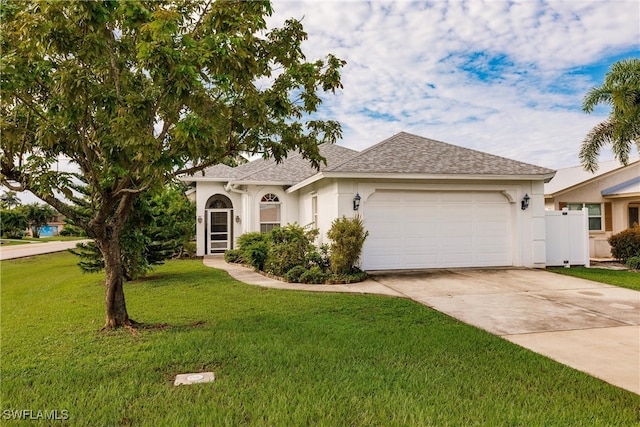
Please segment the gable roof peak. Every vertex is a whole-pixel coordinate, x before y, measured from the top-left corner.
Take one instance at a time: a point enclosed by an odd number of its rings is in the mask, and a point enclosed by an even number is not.
[[[326,170],[334,172],[415,174],[444,175],[544,175],[553,174],[553,170],[470,149],[404,132],[399,132],[335,166]]]

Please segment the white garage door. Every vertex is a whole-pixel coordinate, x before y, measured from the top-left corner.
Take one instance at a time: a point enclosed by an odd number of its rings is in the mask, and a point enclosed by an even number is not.
[[[363,266],[365,270],[464,267],[510,266],[513,264],[511,249],[511,206],[502,194],[495,192],[468,192],[378,191],[369,197],[363,210],[365,226],[370,233],[363,250]]]

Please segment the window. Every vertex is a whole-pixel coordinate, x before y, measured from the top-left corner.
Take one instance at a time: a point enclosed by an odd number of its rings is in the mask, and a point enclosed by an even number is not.
[[[317,199],[317,195],[313,195],[311,200],[312,202],[312,220],[314,228],[318,229],[318,210]]]
[[[588,211],[588,215],[589,231],[599,231],[603,230],[603,224],[602,205],[598,203],[599,204],[577,203],[568,203],[567,206],[568,210],[581,210],[586,207]]]
[[[628,210],[629,224],[629,228],[633,228],[635,224],[640,224],[640,207],[636,206],[629,206]]]
[[[275,194],[269,193],[263,196],[260,203],[260,232],[266,233],[273,229],[273,228],[280,227],[280,212],[281,204],[278,197]]]

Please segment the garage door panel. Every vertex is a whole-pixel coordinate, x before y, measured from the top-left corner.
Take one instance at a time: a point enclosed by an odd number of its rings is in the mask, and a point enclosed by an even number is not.
[[[484,238],[485,237],[491,237],[499,235],[504,236],[508,231],[507,227],[504,223],[489,221],[491,222],[484,222],[479,226],[477,228],[476,232],[478,237]]]
[[[473,225],[468,222],[458,221],[446,221],[448,222],[443,222],[437,231],[438,233],[438,237],[447,238],[464,237],[466,240],[473,232]]]
[[[501,193],[435,192],[380,192],[372,195],[366,202],[364,214],[365,225],[371,234],[365,243],[363,258],[363,267],[370,270],[379,269],[491,266],[512,266],[511,243],[511,206]]]

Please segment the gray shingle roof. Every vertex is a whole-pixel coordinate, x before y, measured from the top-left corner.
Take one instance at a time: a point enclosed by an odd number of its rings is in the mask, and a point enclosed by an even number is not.
[[[554,172],[553,170],[438,141],[403,132],[401,132],[365,150],[345,161],[327,169],[328,172],[379,173],[446,175],[460,174],[471,175],[546,175]]]
[[[242,181],[253,182],[257,181],[284,182],[294,184],[316,174],[318,171],[314,169],[309,161],[303,158],[301,154],[297,153],[289,153],[289,156],[278,165],[273,159],[265,160],[260,159],[241,166],[243,174],[234,182],[242,183]],[[347,148],[332,144],[323,144],[319,146],[320,154],[327,160],[327,166],[322,165],[320,170],[324,170],[333,165],[357,154],[358,152]]]
[[[237,168],[235,168],[222,164],[218,164],[204,170],[204,177],[209,178],[214,178],[229,179],[234,178],[238,176]]]
[[[361,152],[332,144],[323,144],[319,146],[321,155],[327,159],[327,165],[320,168],[328,173],[377,174],[389,174],[460,175],[530,176],[553,174],[553,170],[450,144],[407,133],[401,132]],[[217,165],[206,170],[205,178],[223,180],[227,179],[239,184],[253,182],[267,182],[294,185],[318,173],[299,153],[291,152],[288,157],[278,164],[272,159],[259,159],[233,168],[223,165]]]
[[[290,152],[287,158],[278,164],[274,159],[259,159],[231,168],[220,164],[205,170],[205,178],[228,178],[239,185],[243,182],[271,182],[286,183],[293,185],[311,176],[315,175],[318,171],[312,167],[310,162],[302,157],[301,153]],[[327,166],[322,165],[322,170],[357,154],[359,152],[333,144],[323,144],[319,146],[320,153],[327,161]]]

